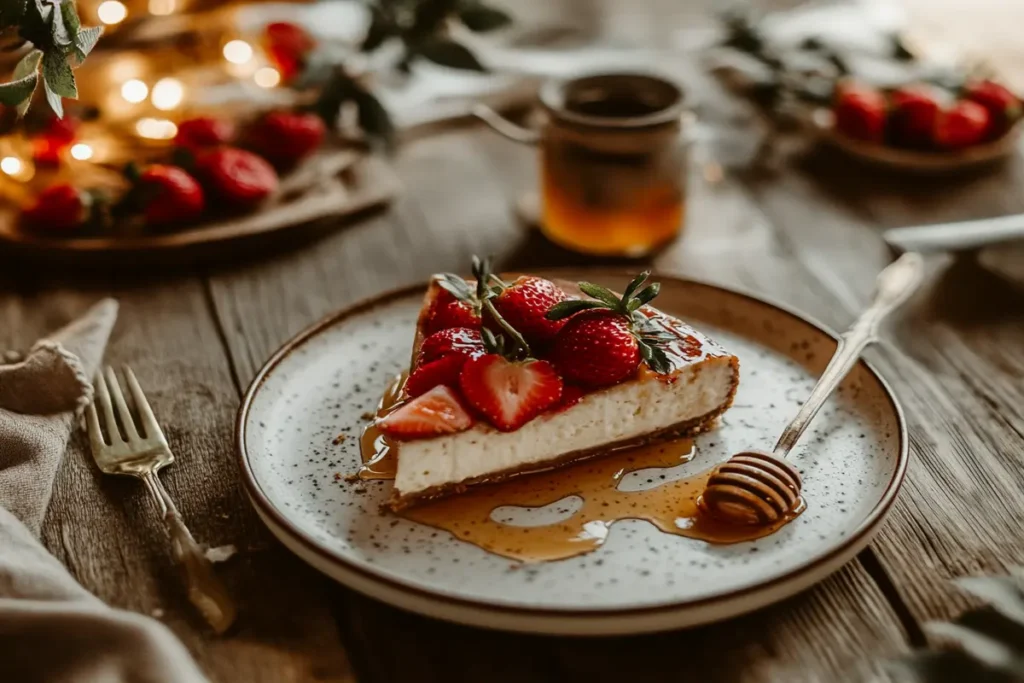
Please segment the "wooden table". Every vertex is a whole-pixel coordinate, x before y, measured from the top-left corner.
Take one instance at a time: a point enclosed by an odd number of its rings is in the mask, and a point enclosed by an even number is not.
[[[151,276],[114,272],[86,277],[4,265],[0,271],[0,348],[23,348],[108,293],[121,301],[121,316],[108,351],[110,363],[131,363],[140,377],[180,459],[163,477],[198,539],[213,545],[234,544],[240,553],[219,568],[242,607],[238,630],[226,638],[210,637],[184,600],[156,517],[140,486],[99,476],[77,436],[59,475],[44,531],[44,542],[86,587],[111,604],[158,617],[180,636],[214,680],[255,682],[342,681],[595,681],[644,680],[758,681],[849,680],[877,669],[879,660],[925,644],[922,623],[956,614],[970,603],[948,583],[951,577],[999,571],[1024,560],[1024,308],[1021,296],[967,259],[933,258],[929,282],[886,333],[886,344],[870,357],[895,388],[909,419],[913,455],[906,485],[874,545],[817,587],[774,607],[717,625],[662,635],[601,641],[509,635],[444,624],[401,612],[335,586],[285,551],[264,529],[242,493],[232,443],[234,418],[242,392],[263,361],[287,338],[325,314],[387,288],[420,281],[435,271],[463,269],[471,254],[496,254],[502,266],[516,268],[586,262],[552,246],[517,223],[510,205],[534,183],[534,156],[477,127],[462,127],[404,145],[395,162],[407,190],[390,211],[344,228],[317,242],[259,262]],[[835,328],[844,327],[871,293],[874,274],[891,259],[879,230],[903,224],[973,218],[1024,210],[1024,162],[1016,159],[997,172],[959,180],[916,181],[870,172],[823,152],[798,160],[777,173],[737,172],[710,183],[694,165],[685,237],[652,259],[656,269],[754,290],[802,309]],[[616,39],[667,41],[673,28],[710,21],[698,4],[648,0],[644,14],[629,0],[604,0],[573,16]]]

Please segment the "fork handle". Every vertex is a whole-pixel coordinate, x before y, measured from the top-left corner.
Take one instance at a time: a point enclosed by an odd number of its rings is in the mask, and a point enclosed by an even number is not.
[[[210,561],[191,535],[173,501],[156,473],[143,474],[142,479],[161,512],[166,529],[170,537],[174,557],[182,569],[186,582],[189,599],[218,635],[224,633],[234,621],[237,613],[236,607],[223,584],[216,574]]]

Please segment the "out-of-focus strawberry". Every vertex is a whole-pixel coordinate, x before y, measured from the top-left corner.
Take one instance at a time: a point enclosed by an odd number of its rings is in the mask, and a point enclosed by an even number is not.
[[[276,190],[278,185],[278,176],[273,167],[261,157],[248,151],[230,147],[223,147],[203,153],[197,157],[195,166],[196,174],[210,194],[238,208],[250,208],[258,204]]]
[[[63,155],[75,141],[79,121],[71,115],[67,115],[62,118],[54,116],[49,119],[43,128],[31,136],[32,151],[33,159],[36,164],[44,166],[54,166],[60,163]]]
[[[187,149],[193,152],[229,143],[234,135],[234,127],[231,122],[213,117],[204,116],[184,120],[179,123],[174,141],[177,146]]]
[[[959,149],[978,144],[984,140],[989,128],[991,117],[987,109],[983,106],[975,102],[967,100],[961,100],[952,107],[940,114],[937,120],[934,134],[935,144],[939,147],[946,149]]]
[[[391,436],[402,439],[426,438],[463,431],[470,428],[474,421],[452,389],[446,386],[437,386],[423,395],[413,398],[385,417],[378,424],[381,430]]]
[[[936,121],[940,112],[941,107],[935,88],[924,85],[913,85],[897,89],[890,95],[891,107],[889,112],[887,138],[897,147],[924,148],[931,146]]]
[[[154,227],[174,226],[193,221],[201,216],[205,207],[204,193],[198,181],[182,168],[171,165],[156,164],[148,167],[140,174],[136,186],[142,211],[147,225]]]
[[[264,47],[270,59],[281,75],[284,82],[288,82],[300,74],[305,65],[308,55],[316,46],[316,40],[302,27],[290,22],[274,22],[267,25],[264,30],[263,41]]]
[[[85,224],[90,218],[92,203],[92,198],[90,194],[77,188],[69,183],[59,183],[46,188],[35,198],[34,202],[22,212],[22,220],[31,228],[43,231],[68,232]]]
[[[967,84],[964,91],[964,97],[985,107],[990,116],[990,122],[985,135],[985,140],[993,140],[1005,134],[1020,118],[1022,114],[1022,108],[1021,101],[1014,93],[1004,86],[991,80],[983,80]]]
[[[249,143],[254,150],[277,166],[290,167],[311,154],[321,145],[325,137],[326,129],[322,119],[317,114],[282,111],[268,113],[260,119],[249,132]]]
[[[850,138],[881,144],[884,138],[887,109],[886,97],[877,88],[855,83],[845,83],[838,87],[833,108],[836,130]]]

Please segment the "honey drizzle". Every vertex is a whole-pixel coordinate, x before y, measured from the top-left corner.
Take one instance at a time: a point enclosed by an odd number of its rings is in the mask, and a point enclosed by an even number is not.
[[[723,523],[701,512],[700,497],[713,468],[645,490],[621,491],[617,487],[625,476],[638,470],[654,469],[647,478],[658,478],[657,468],[670,468],[692,460],[696,452],[691,439],[678,440],[628,449],[554,470],[521,476],[502,483],[479,486],[457,495],[413,507],[400,513],[404,518],[450,532],[454,536],[494,554],[525,562],[555,561],[587,553],[602,546],[613,523],[626,519],[648,520],[663,532],[716,544],[728,544],[755,540],[775,532],[805,510],[803,502],[781,522],[763,526],[745,526]],[[506,506],[534,508],[547,506],[575,495],[583,500],[581,508],[566,519],[542,526],[518,526],[493,520],[492,512]],[[361,442],[364,463],[359,472],[360,479],[393,479],[396,462],[396,447],[372,423],[365,429]],[[386,415],[397,402],[402,384],[401,377],[389,387],[378,409],[378,416]]]

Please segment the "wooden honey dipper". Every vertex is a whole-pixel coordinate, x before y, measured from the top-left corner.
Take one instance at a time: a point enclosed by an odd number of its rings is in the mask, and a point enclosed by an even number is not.
[[[871,304],[840,338],[834,355],[798,413],[783,431],[772,452],[753,449],[736,454],[716,468],[710,477],[700,500],[702,509],[720,520],[737,524],[760,525],[778,522],[799,504],[802,483],[799,473],[785,459],[822,406],[859,359],[864,350],[878,339],[878,328],[883,318],[906,301],[921,281],[923,273],[923,259],[919,253],[908,252],[884,269],[877,277],[875,295]]]

